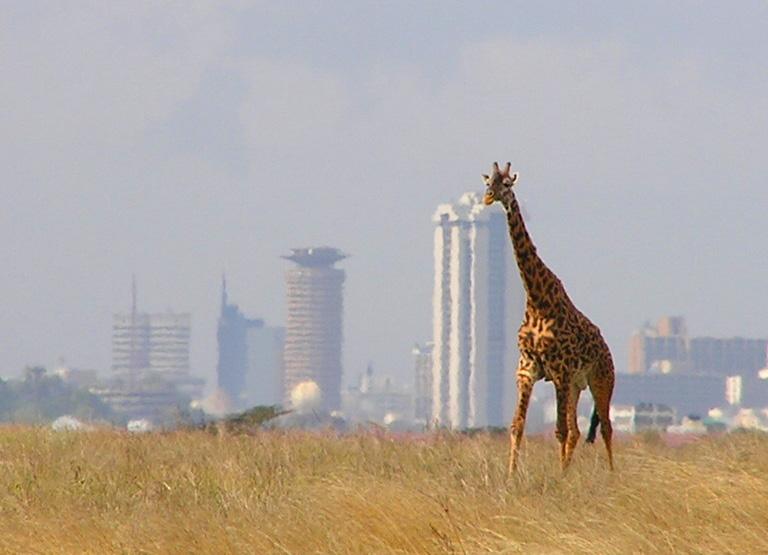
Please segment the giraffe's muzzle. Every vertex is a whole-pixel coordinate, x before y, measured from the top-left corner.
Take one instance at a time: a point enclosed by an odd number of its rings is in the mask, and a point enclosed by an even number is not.
[[[493,204],[494,200],[494,195],[491,193],[486,193],[484,196],[483,201],[485,205],[489,205]]]

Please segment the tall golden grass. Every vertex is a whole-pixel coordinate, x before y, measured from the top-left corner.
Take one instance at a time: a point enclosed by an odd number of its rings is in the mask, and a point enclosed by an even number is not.
[[[368,434],[340,437],[294,432],[262,432],[255,435],[217,435],[199,431],[134,435],[114,431],[60,432],[32,428],[6,427],[0,429],[0,550],[5,553],[354,553],[702,553],[768,553],[768,438],[750,434],[732,434],[673,449],[641,437],[616,442],[616,472],[608,472],[602,444],[578,447],[573,466],[565,475],[559,471],[554,440],[533,438],[524,443],[521,472],[509,482],[506,477],[506,439],[501,436],[438,435],[424,438],[398,438]]]

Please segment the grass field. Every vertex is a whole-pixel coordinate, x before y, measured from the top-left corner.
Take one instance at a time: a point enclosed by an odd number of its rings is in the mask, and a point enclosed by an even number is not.
[[[398,438],[370,434],[341,437],[297,433],[264,432],[254,435],[218,435],[200,431],[133,435],[115,431],[63,432],[5,426],[0,429],[0,550],[4,553],[420,553],[768,553],[768,437],[744,433],[705,439],[673,449],[650,437],[619,440],[616,446],[616,473],[606,470],[603,445],[579,446],[572,469],[564,475],[558,469],[555,440],[531,437],[523,446],[523,470],[509,483],[505,477],[506,441],[504,437],[450,435]]]

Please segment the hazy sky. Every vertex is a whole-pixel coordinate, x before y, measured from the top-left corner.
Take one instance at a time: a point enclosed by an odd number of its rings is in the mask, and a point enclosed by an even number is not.
[[[248,313],[278,325],[284,322],[283,254],[294,246],[331,245],[346,250],[345,374],[355,376],[371,359],[379,371],[410,380],[412,342],[431,339],[432,215],[436,205],[482,185],[479,177],[494,160],[511,160],[521,175],[518,195],[530,216],[529,228],[543,258],[563,280],[573,300],[604,332],[621,370],[626,367],[628,337],[643,321],[667,314],[685,314],[691,333],[768,337],[766,213],[768,206],[768,4],[764,2],[567,2],[329,2],[38,2],[23,0],[0,3],[0,184],[4,198],[0,228],[0,368],[7,377],[28,364],[54,365],[60,356],[73,366],[109,369],[111,313],[129,308],[131,273],[138,277],[141,309],[190,311],[193,316],[193,371],[214,377],[220,275],[227,271],[231,296]]]

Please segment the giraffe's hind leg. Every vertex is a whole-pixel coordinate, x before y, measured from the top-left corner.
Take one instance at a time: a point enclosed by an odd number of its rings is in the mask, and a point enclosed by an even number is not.
[[[601,434],[605,444],[607,453],[609,466],[612,471],[614,467],[612,451],[612,427],[609,413],[615,378],[612,369],[602,367],[589,379],[589,386],[593,396],[595,404],[595,411],[599,420]]]
[[[565,443],[565,450],[563,460],[563,469],[567,468],[572,459],[574,451],[580,436],[577,417],[578,403],[581,390],[576,384],[572,383],[568,389],[567,412],[567,435]]]

